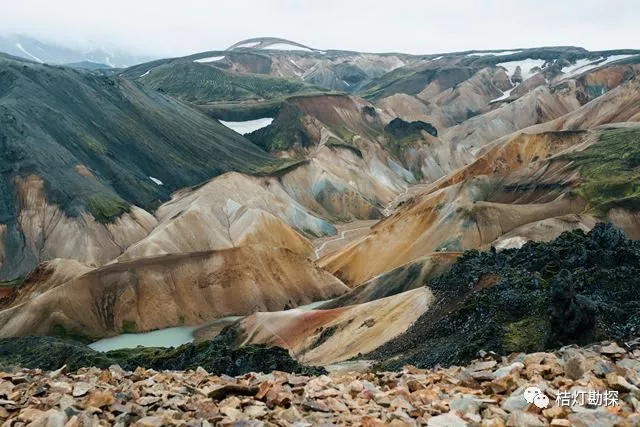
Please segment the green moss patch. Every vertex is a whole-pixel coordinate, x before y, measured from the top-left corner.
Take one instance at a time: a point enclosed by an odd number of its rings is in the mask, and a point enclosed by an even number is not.
[[[544,316],[534,316],[514,322],[508,324],[504,326],[503,339],[504,352],[535,351],[545,346],[546,333],[549,327],[549,323]]]
[[[130,205],[121,199],[106,195],[94,195],[89,197],[88,202],[88,207],[90,212],[98,222],[109,222],[113,221],[125,213],[130,212]]]
[[[122,332],[125,333],[135,333],[137,330],[137,326],[135,321],[127,320],[123,320],[122,323]]]
[[[576,191],[589,203],[591,212],[600,217],[605,217],[607,212],[614,207],[629,208],[635,210],[640,209],[640,126],[630,128],[606,129],[599,133],[597,142],[583,151],[572,153],[560,158],[571,161],[576,168],[580,170],[582,182]]]

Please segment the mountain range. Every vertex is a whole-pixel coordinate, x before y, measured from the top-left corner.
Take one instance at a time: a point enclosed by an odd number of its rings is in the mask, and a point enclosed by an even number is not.
[[[64,45],[40,40],[29,36],[14,34],[10,35],[0,35],[0,51],[17,57],[40,63],[46,63],[52,65],[65,65],[76,68],[95,69],[124,68],[151,60],[152,56],[130,54],[122,51],[97,47],[85,49],[72,48]]]
[[[0,338],[50,336],[87,344],[125,334],[189,327],[196,341],[222,340],[234,349],[255,346],[283,347],[300,363],[317,366],[365,362],[390,370],[409,363],[420,368],[469,362],[482,349],[504,354],[633,337],[640,329],[640,294],[637,289],[640,225],[640,50],[625,49],[592,52],[575,46],[419,55],[322,50],[279,38],[255,38],[239,42],[225,50],[150,61],[122,69],[100,70],[57,65],[77,60],[17,59],[15,50],[0,58]],[[35,47],[19,42],[33,56]]]

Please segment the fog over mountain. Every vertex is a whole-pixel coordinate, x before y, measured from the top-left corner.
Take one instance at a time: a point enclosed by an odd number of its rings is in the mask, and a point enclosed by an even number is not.
[[[182,55],[206,50],[223,49],[246,37],[271,35],[287,38],[315,47],[377,52],[436,53],[474,49],[513,48],[567,45],[581,46],[593,50],[631,47],[640,34],[633,9],[636,4],[635,0],[613,0],[606,3],[590,0],[520,2],[516,9],[509,0],[438,2],[407,0],[392,3],[378,2],[329,0],[324,2],[299,4],[293,0],[220,2],[189,0],[161,4],[148,0],[134,1],[116,0],[103,4],[73,0],[60,0],[53,2],[42,0],[5,0],[0,3],[0,27],[3,33],[25,34],[48,41],[55,41],[68,46],[87,49],[104,48],[160,57]]]

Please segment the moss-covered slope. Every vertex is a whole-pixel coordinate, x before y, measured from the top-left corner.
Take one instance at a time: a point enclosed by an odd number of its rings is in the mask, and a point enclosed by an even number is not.
[[[237,349],[233,348],[227,333],[218,337],[212,341],[198,344],[188,344],[175,348],[159,348],[139,347],[135,349],[116,350],[104,353],[95,351],[77,342],[47,337],[28,337],[0,339],[0,368],[14,366],[52,370],[57,369],[66,364],[71,371],[86,367],[106,368],[115,363],[128,370],[134,370],[138,367],[160,370],[186,370],[202,367],[212,374],[241,375],[248,372],[270,372],[276,370],[280,371],[317,374],[322,373],[323,369],[304,367],[290,357],[286,350],[276,347],[269,348],[259,345],[252,345]]]
[[[597,142],[584,150],[575,152],[561,157],[561,159],[570,161],[581,173],[581,183],[577,191],[590,205],[590,209],[599,216],[605,216],[608,210],[615,207],[628,208],[635,211],[640,209],[640,127],[605,129],[599,132]]]
[[[101,76],[73,69],[43,65],[0,56],[0,224],[7,227],[0,235],[0,245],[4,243],[4,268],[24,262],[23,241],[16,221],[20,208],[20,192],[17,181],[34,175],[42,180],[47,204],[56,205],[68,216],[74,217],[83,212],[89,212],[100,222],[112,222],[134,205],[150,210],[169,198],[170,194],[177,189],[196,184],[229,170],[251,172],[268,169],[279,162],[241,136],[211,119],[201,112],[156,91],[146,89],[124,79]]]
[[[191,103],[216,118],[239,121],[275,115],[279,106],[287,97],[299,94],[321,93],[327,90],[297,80],[252,73],[241,73],[223,69],[212,64],[195,62],[191,59],[181,58],[140,65],[127,70],[123,75],[127,78],[138,82],[149,88],[163,92],[183,101]]]

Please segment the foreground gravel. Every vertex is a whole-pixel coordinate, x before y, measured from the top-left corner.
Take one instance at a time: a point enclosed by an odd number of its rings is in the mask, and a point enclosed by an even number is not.
[[[336,373],[315,377],[274,372],[267,374],[253,373],[238,377],[214,376],[201,369],[183,372],[173,371],[158,372],[140,368],[128,373],[116,365],[104,370],[90,368],[68,373],[64,367],[56,371],[14,369],[0,374],[0,421],[3,426],[89,426],[93,425],[178,426],[240,425],[250,426],[381,425],[410,426],[417,425],[442,426],[640,426],[640,350],[637,342],[617,344],[608,342],[584,348],[566,347],[555,353],[514,354],[503,358],[488,353],[468,366],[421,370],[409,366],[400,372],[360,373]],[[598,406],[580,405],[569,407],[556,405],[556,397],[571,394],[590,392],[617,393],[618,405]],[[524,390],[535,385],[551,400],[549,406],[543,410],[525,401]]]

